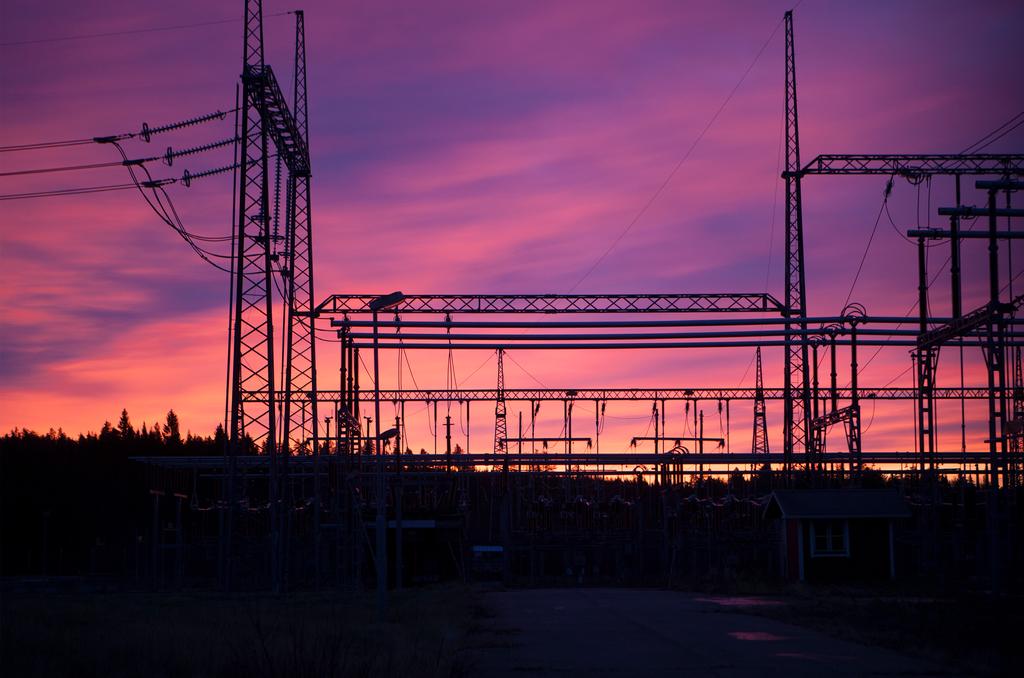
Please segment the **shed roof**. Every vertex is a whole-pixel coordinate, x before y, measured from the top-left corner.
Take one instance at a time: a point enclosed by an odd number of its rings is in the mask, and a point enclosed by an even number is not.
[[[765,509],[765,517],[779,516],[786,518],[887,518],[907,517],[911,515],[907,502],[894,490],[836,489],[824,490],[777,490],[773,492]]]

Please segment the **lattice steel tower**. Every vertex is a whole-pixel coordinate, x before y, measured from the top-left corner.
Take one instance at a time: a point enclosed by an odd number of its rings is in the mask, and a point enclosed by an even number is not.
[[[288,171],[287,223],[285,240],[288,244],[280,272],[288,279],[286,304],[300,308],[312,299],[311,252],[309,209],[309,157],[305,134],[306,125],[304,44],[302,15],[297,14],[298,26],[295,103],[301,110],[297,118],[290,110],[272,69],[264,63],[262,12],[262,0],[246,0],[245,16],[240,135],[238,208],[234,227],[235,255],[232,288],[231,399],[229,434],[233,453],[246,452],[243,445],[248,437],[258,449],[276,457],[276,398],[274,374],[273,285],[274,265],[281,260],[271,231],[268,172],[269,145],[271,141]],[[316,387],[312,372],[312,320],[296,312],[290,313],[286,335],[289,392],[295,388]],[[305,425],[315,428],[312,411]]]
[[[235,225],[235,254],[233,286],[232,373],[232,398],[230,435],[235,451],[247,435],[257,447],[272,453],[275,445],[274,392],[271,249],[267,169],[268,135],[261,112],[263,88],[259,85],[264,69],[262,6],[260,0],[246,1],[242,82],[239,185],[237,221]]]
[[[769,451],[769,445],[767,435],[766,410],[766,403],[764,390],[761,351],[759,346],[756,350],[755,395],[754,399],[752,453],[768,455]]]
[[[285,330],[285,398],[283,420],[282,451],[298,453],[307,452],[311,443],[313,450],[318,450],[315,346],[312,225],[310,203],[310,188],[311,172],[307,161],[304,171],[289,171],[286,216],[285,286],[287,297],[287,322]],[[308,143],[308,116],[306,78],[306,58],[303,11],[297,9],[293,97],[294,121],[300,138]]]
[[[792,11],[786,11],[785,16],[785,115],[786,159],[784,176],[786,187],[786,253],[785,276],[785,313],[787,318],[806,318],[805,280],[799,143],[793,23]],[[808,418],[810,411],[808,372],[808,348],[802,337],[792,333],[794,329],[806,331],[806,322],[800,321],[794,324],[786,323],[786,363],[784,373],[784,452],[787,469],[792,464],[794,452],[810,449],[807,443]]]
[[[504,454],[507,443],[506,401],[505,396],[503,362],[503,355],[504,349],[500,348],[497,351],[497,384],[495,418],[495,434],[493,451],[496,456]]]

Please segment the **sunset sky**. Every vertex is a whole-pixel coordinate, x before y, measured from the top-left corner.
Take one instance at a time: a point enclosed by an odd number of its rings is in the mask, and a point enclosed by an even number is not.
[[[680,292],[769,292],[782,299],[784,221],[780,155],[783,112],[783,13],[791,2],[306,2],[317,298],[333,293],[423,293]],[[86,195],[0,202],[0,428],[95,430],[127,408],[136,424],[160,419],[173,407],[190,430],[208,435],[224,415],[228,277],[200,260],[131,190]],[[956,153],[1024,109],[1020,64],[1024,63],[1024,4],[1017,2],[843,2],[804,0],[795,14],[803,160],[821,153]],[[0,12],[0,146],[129,132],[233,107],[241,56],[242,2],[44,2],[5,0]],[[751,349],[727,351],[509,352],[507,388],[752,386]],[[886,177],[811,177],[803,184],[809,314],[840,312],[882,203]],[[852,298],[877,315],[906,315],[916,301],[916,253],[883,214]],[[168,189],[183,220],[195,233],[230,235],[232,179],[226,175]],[[951,177],[916,186],[898,178],[888,207],[897,228],[941,224],[935,208],[954,204]],[[912,403],[866,407],[864,444],[868,450],[911,449]],[[0,177],[0,194],[126,183],[124,168]],[[0,172],[118,160],[114,148],[92,144],[42,151],[0,153]],[[289,92],[294,31],[293,3],[265,2],[267,59]],[[142,157],[231,136],[229,119],[125,145],[130,157]],[[653,196],[736,85],[770,35],[771,41],[733,97],[658,198],[590,276],[580,280]],[[609,404],[608,450],[646,431],[651,403]],[[911,385],[907,349],[885,349],[861,373],[865,386]],[[474,352],[456,355],[460,386],[488,387],[496,380],[492,355]],[[229,148],[165,165],[149,163],[154,176],[171,177],[231,163]],[[446,354],[435,350],[409,356],[419,386],[444,387]],[[967,309],[984,301],[983,243],[966,245]],[[750,448],[750,402],[731,404],[732,448]],[[493,405],[473,405],[473,448],[491,446]],[[416,449],[432,445],[424,405],[408,405],[410,442]],[[940,446],[959,450],[959,403],[946,403]],[[337,387],[337,345],[321,343],[321,387]],[[782,349],[766,349],[766,382],[781,386]],[[953,386],[959,379],[955,353],[949,349],[940,367],[940,381]],[[558,435],[562,409],[554,403],[542,411],[544,434]],[[985,151],[1024,151],[1023,127]],[[773,449],[780,449],[781,403],[768,403]],[[948,313],[947,277],[942,275],[932,301],[934,314]],[[1005,281],[1024,270],[1024,243],[1016,241]],[[397,384],[396,356],[386,354],[381,384]],[[967,356],[968,383],[983,384],[976,350]],[[580,403],[576,427],[593,429],[593,405]],[[707,434],[719,432],[716,403],[704,403]],[[683,435],[681,403],[670,411],[669,435]],[[933,272],[946,260],[945,245],[929,253]],[[967,445],[980,450],[983,431],[972,425]],[[217,24],[152,32],[127,31],[221,21]],[[967,180],[964,203],[984,199]],[[967,416],[977,422],[983,409],[972,405]],[[50,39],[108,33],[119,34],[70,40]]]

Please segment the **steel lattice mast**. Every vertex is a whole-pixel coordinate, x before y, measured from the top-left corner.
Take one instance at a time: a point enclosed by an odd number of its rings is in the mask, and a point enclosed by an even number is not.
[[[806,318],[805,279],[799,143],[795,57],[792,11],[786,11],[785,16],[785,116],[786,160],[784,176],[786,187],[786,226],[785,313],[787,317]],[[808,375],[807,371],[808,351],[806,343],[797,341],[797,337],[787,334],[785,352],[784,388],[785,392],[784,413],[784,456],[788,466],[792,465],[794,452],[807,449],[807,421],[810,409]],[[807,330],[806,322],[785,325],[787,329]]]
[[[283,420],[282,449],[289,453],[307,452],[311,443],[314,451],[318,450],[317,398],[296,399],[295,393],[316,393],[316,371],[313,309],[314,305],[312,231],[310,203],[310,172],[307,164],[303,171],[289,172],[285,263],[287,298],[287,322],[285,330],[286,391]],[[306,58],[303,11],[296,11],[296,31],[293,102],[295,123],[300,137],[308,143],[308,117],[306,75]]]
[[[306,131],[305,57],[302,15],[297,12],[297,29],[295,103],[302,116],[294,116],[271,68],[264,62],[262,0],[246,0],[241,98],[238,202],[233,244],[230,436],[226,494],[229,508],[221,546],[221,573],[225,589],[231,586],[232,527],[237,499],[236,456],[257,451],[269,456],[268,496],[270,504],[271,540],[271,573],[274,591],[281,591],[285,580],[279,495],[282,489],[280,475],[288,469],[280,465],[277,450],[289,448],[291,411],[284,412],[283,441],[277,440],[277,395],[274,378],[273,279],[277,265],[286,279],[285,380],[284,404],[289,409],[296,386],[306,387],[316,401],[313,373],[312,318],[295,309],[312,309],[311,242],[309,236],[309,159]],[[271,233],[268,164],[270,142],[288,171],[284,263],[277,247],[279,236]],[[300,419],[315,432],[315,401],[299,407]],[[292,358],[299,354],[305,362]]]
[[[495,434],[493,451],[496,456],[505,454],[507,432],[506,407],[504,381],[503,358],[504,349],[499,348],[497,351],[497,378],[495,420]]]
[[[757,347],[756,352],[755,392],[754,396],[752,453],[768,455],[769,451],[769,445],[767,435],[766,410],[765,392],[764,391],[761,349]]]
[[[232,369],[230,436],[232,450],[237,453],[246,438],[272,456],[275,449],[274,357],[272,316],[271,241],[269,230],[268,169],[268,130],[262,113],[264,90],[260,82],[264,76],[262,0],[247,0],[246,5],[242,80],[240,160],[237,222],[235,226],[235,252],[233,284]],[[253,402],[248,393],[266,396],[264,402]]]

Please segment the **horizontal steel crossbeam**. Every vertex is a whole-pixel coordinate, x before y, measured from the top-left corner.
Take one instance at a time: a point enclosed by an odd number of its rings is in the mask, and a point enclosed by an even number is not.
[[[404,299],[391,310],[395,313],[497,313],[661,313],[724,312],[782,312],[783,305],[769,294],[759,293],[742,294],[623,294],[587,295],[405,295]],[[379,295],[331,295],[316,308],[319,315],[371,313],[370,302]]]
[[[753,400],[756,395],[756,388],[700,388],[659,389],[655,388],[591,389],[504,389],[505,401],[555,401],[567,399],[608,401],[705,400]],[[497,391],[493,389],[442,389],[438,390],[411,389],[407,390],[380,390],[380,399],[385,402],[434,402],[497,401]],[[916,398],[916,390],[912,388],[881,388],[859,387],[860,399],[895,400],[908,400]],[[936,399],[987,399],[988,387],[940,388],[933,390]],[[335,402],[343,400],[342,392],[335,390],[318,390],[318,397],[321,402]],[[782,400],[783,388],[764,388],[763,393],[767,400]],[[838,399],[850,399],[851,389],[841,388],[836,391]],[[265,395],[258,392],[247,392],[246,397],[265,400]],[[309,393],[292,393],[297,400],[308,400]],[[360,396],[364,401],[372,397],[372,392],[361,391]],[[831,391],[822,388],[819,395],[826,398]]]
[[[751,464],[773,464],[780,468],[785,456],[780,453],[739,453],[717,452],[664,453],[660,454],[620,452],[605,453],[583,452],[569,454],[559,451],[546,454],[519,454],[510,450],[504,454],[483,453],[461,454],[412,454],[388,455],[388,465],[392,470],[396,462],[406,467],[432,468],[438,470],[449,464],[460,467],[491,466],[508,462],[510,466],[540,466],[569,463],[576,467],[601,467],[624,466],[634,469],[644,467],[649,471],[662,464],[707,465],[720,465],[728,467]],[[198,469],[221,469],[226,462],[223,455],[200,457],[157,456],[153,457],[131,457],[133,461],[165,468]],[[919,454],[911,452],[862,452],[862,462],[868,464],[898,464],[917,465],[920,460]],[[988,465],[989,457],[986,452],[938,452],[936,462],[958,465],[962,463]],[[266,455],[238,455],[234,460],[239,468],[253,469],[267,466],[270,458]],[[311,455],[290,457],[289,465],[312,467],[317,463],[321,464],[321,473],[328,473],[324,460],[335,456],[317,458]],[[850,462],[848,453],[825,453],[820,462],[828,464],[842,464]]]
[[[816,156],[800,171],[799,175],[892,175],[909,176],[970,174],[979,175],[1024,174],[1024,155],[1018,154],[828,154]]]

